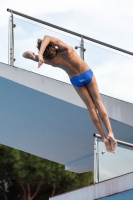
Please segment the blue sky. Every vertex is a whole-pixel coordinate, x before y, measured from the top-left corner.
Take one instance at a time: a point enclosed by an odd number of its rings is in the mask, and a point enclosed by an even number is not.
[[[1,2],[0,13],[1,20],[0,21],[0,47],[1,45],[0,54],[0,62],[8,63],[8,21],[10,13],[5,10],[9,8],[17,11],[43,20],[65,28],[88,36],[101,41],[127,50],[133,52],[133,13],[132,9],[133,5],[133,1],[131,0],[85,0],[79,1],[75,0],[71,1],[54,0],[48,1],[40,0],[36,1],[16,0],[7,0]],[[101,49],[101,47],[94,46],[94,44],[89,43],[85,45],[86,51],[85,56],[85,60],[93,70],[96,76],[100,92],[133,103],[132,87],[133,89],[133,57],[130,56],[126,57],[107,50]],[[38,72],[37,64],[26,60],[24,61],[21,55],[24,50],[34,50],[37,54],[36,43],[37,37],[41,37],[46,34],[55,34],[52,32],[48,31],[36,26],[35,31],[29,32],[32,25],[28,27],[25,22],[25,26],[22,26],[22,23],[18,23],[15,29],[15,46],[16,66],[39,73],[43,75],[47,75],[54,78],[55,77],[60,80],[67,82],[70,82],[66,74],[60,70],[54,69],[44,65]],[[56,34],[56,37],[61,37],[61,39],[73,46],[78,45],[78,38],[70,39],[69,37]]]

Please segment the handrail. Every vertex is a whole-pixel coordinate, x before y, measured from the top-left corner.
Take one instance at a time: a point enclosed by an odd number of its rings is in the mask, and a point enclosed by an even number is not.
[[[81,34],[77,33],[61,27],[55,25],[44,21],[40,20],[36,18],[34,18],[32,17],[18,12],[10,9],[8,7],[7,11],[23,17],[37,22],[43,24],[45,24],[46,25],[62,31],[66,32],[79,37],[83,37],[85,39],[101,45],[108,47],[112,49],[114,49],[121,52],[128,54],[133,56],[133,52],[128,51],[117,47],[111,45],[100,41],[94,39]]]
[[[124,145],[125,146],[132,147],[133,149],[133,144],[122,141],[118,140],[116,140],[118,144]],[[101,135],[94,133],[94,135],[93,136],[97,138],[102,139]]]

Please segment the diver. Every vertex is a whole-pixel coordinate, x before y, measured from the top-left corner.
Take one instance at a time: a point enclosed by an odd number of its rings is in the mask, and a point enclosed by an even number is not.
[[[100,97],[100,96],[96,79],[93,72],[85,61],[81,59],[79,55],[76,52],[73,47],[69,46],[59,39],[49,36],[44,36],[43,40],[39,39],[38,39],[37,43],[37,47],[39,51],[38,55],[31,51],[24,52],[23,55],[24,58],[27,58],[35,61],[38,62],[38,69],[44,63],[45,63],[54,67],[58,67],[62,69],[67,73],[74,88],[80,97],[86,105],[90,115],[91,119],[101,136],[106,147],[106,150],[109,152],[115,153],[116,147],[117,147],[117,143],[115,139],[108,116],[107,112]],[[108,133],[108,136],[106,136],[102,127],[101,120],[100,122],[101,119],[105,126]]]

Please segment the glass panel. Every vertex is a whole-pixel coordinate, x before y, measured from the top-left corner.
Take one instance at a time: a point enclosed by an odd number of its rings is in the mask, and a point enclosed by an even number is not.
[[[84,45],[86,50],[85,53],[85,60],[93,71],[96,77],[100,93],[119,99],[132,103],[133,103],[133,94],[132,96],[133,90],[133,56],[126,56],[126,55],[122,53],[118,54],[115,50],[112,50],[112,51],[105,47],[105,49],[100,47],[93,44],[89,44],[86,41]]]
[[[99,162],[98,176],[99,182],[115,177],[131,172],[133,172],[133,148],[123,148],[123,146],[118,146],[115,154],[107,152],[106,151],[105,155],[104,155],[100,153],[99,155],[99,159],[98,164]],[[103,142],[99,141],[98,144],[98,151],[101,152],[104,150],[105,150],[105,146]]]
[[[37,55],[38,53],[38,51],[36,47],[37,44],[36,43],[38,38],[41,39],[43,39],[44,35],[48,35],[61,39],[61,40],[69,45],[73,46],[75,49],[75,46],[79,46],[80,41],[79,41],[76,39],[48,29],[42,25],[39,25],[27,22],[17,18],[14,18],[14,24],[16,24],[16,26],[14,30],[14,56],[16,60],[14,64],[14,66],[34,72],[38,74],[44,75],[64,82],[70,83],[68,76],[64,71],[58,68],[53,68],[52,66],[48,65],[45,64],[38,69],[37,67],[38,63],[28,59],[24,59],[22,56],[23,52],[27,51],[28,50],[35,52]],[[76,49],[77,53],[79,54],[79,49]]]
[[[95,43],[89,44],[87,40],[84,45],[86,50],[85,53],[85,60],[93,71],[95,75],[97,80],[100,93],[119,99],[132,103],[133,103],[133,97],[132,93],[133,83],[133,57],[131,56],[128,57],[123,54],[119,54],[112,50],[112,51],[105,47],[97,46],[93,44]],[[45,25],[39,24],[40,25],[27,22],[17,18],[14,18],[14,24],[16,24],[16,28],[14,30],[14,55],[16,60],[14,65],[21,68],[43,75],[65,82],[70,83],[70,81],[66,73],[62,70],[58,68],[54,68],[51,66],[44,64],[39,70],[37,67],[37,63],[22,57],[23,52],[29,50],[34,51],[37,55],[38,51],[36,47],[36,42],[38,38],[42,38],[46,35],[50,35],[59,38],[66,43],[74,47],[79,45],[80,41],[76,39],[66,35],[47,29]],[[78,55],[80,49],[76,49]]]

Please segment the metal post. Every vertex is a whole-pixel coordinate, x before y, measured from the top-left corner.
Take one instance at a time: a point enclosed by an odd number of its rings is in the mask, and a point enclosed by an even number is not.
[[[11,12],[10,21],[10,65],[13,66],[14,66],[14,38],[13,27],[14,29],[13,20],[13,15]]]
[[[97,152],[98,154],[97,143],[97,138],[95,138],[94,145],[94,184],[98,182],[98,157],[96,156],[98,156]]]
[[[84,41],[82,36],[81,36],[80,49],[80,56],[84,61]]]
[[[75,50],[76,49],[80,48],[80,56],[84,61],[84,51],[85,53],[86,49],[84,49],[84,43],[83,36],[81,36],[80,46],[75,46]]]

